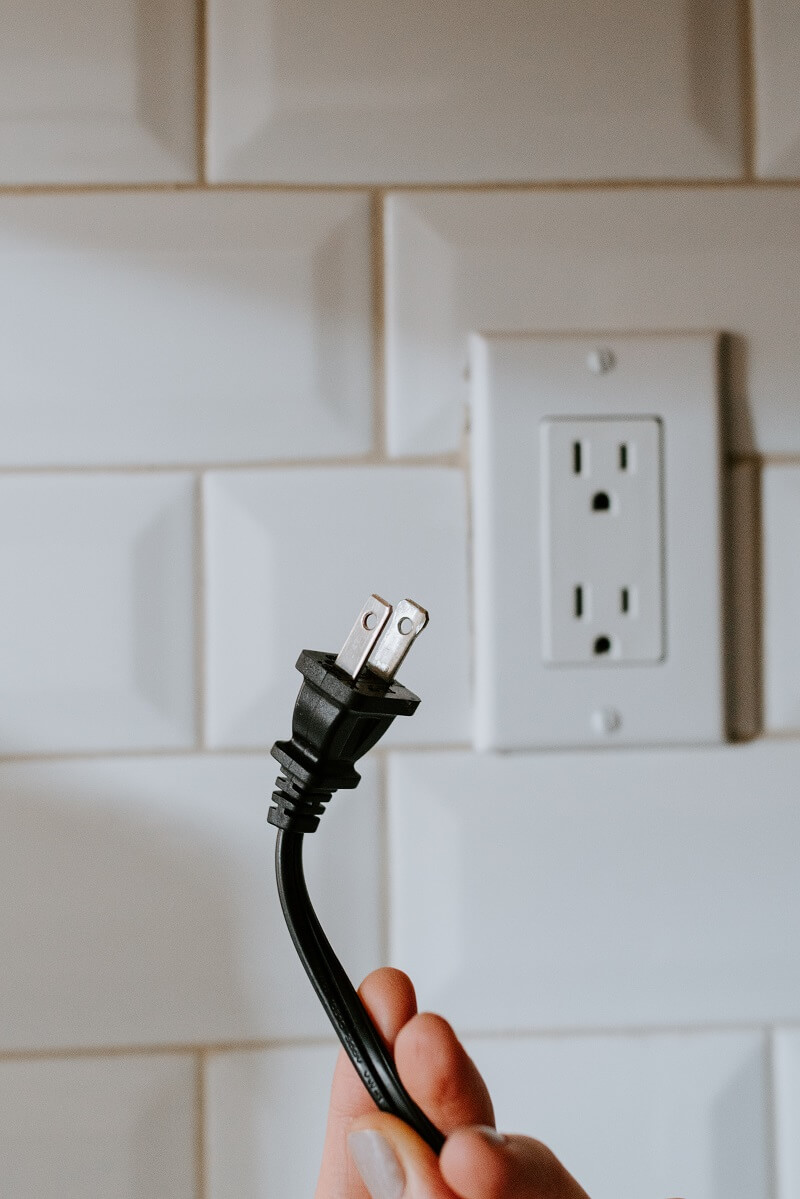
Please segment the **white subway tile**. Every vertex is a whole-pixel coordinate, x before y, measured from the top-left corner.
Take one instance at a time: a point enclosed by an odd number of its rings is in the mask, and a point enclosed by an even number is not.
[[[0,478],[0,714],[0,753],[23,753],[190,746],[194,741],[193,618],[193,480],[186,475],[33,475]]]
[[[212,746],[260,747],[289,734],[292,709],[301,678],[293,667],[301,649],[339,650],[365,597],[374,590],[393,603],[408,596],[430,609],[431,622],[401,670],[401,681],[422,697],[424,703],[413,719],[398,718],[388,735],[388,743],[459,742],[469,738],[469,640],[467,614],[466,504],[462,474],[453,468],[335,468],[210,474],[206,481],[207,524],[208,734]]]
[[[800,744],[784,742],[701,750],[495,756],[447,753],[392,756],[390,770],[391,958],[417,981],[423,1005],[436,1007],[468,1030],[635,1027],[796,1019],[800,1014],[796,945],[800,942],[800,903],[796,848],[800,834],[800,811],[796,799]]]
[[[776,1126],[776,1149],[777,1199],[796,1199],[800,1192],[800,1030],[795,1029],[778,1030],[774,1037],[773,1060],[775,1095],[774,1099]]]
[[[208,1199],[262,1199],[266,1196],[293,1198],[313,1195],[320,1165],[331,1082],[338,1047],[333,1042],[329,1045],[276,1048],[258,1052],[237,1052],[210,1056],[207,1068],[206,1107]]]
[[[7,898],[0,923],[0,1049],[199,1043],[325,1034],[330,1028],[292,947],[280,910],[273,871],[274,831],[266,819],[278,766],[270,758],[223,755],[12,764],[0,766],[3,835],[0,839],[0,875]],[[360,790],[335,796],[316,836],[306,838],[309,884],[321,921],[355,982],[381,963],[380,836],[375,768],[367,762]]]
[[[86,1059],[8,1061],[0,1063],[0,1153],[3,1194],[16,1199],[157,1199],[193,1199],[196,1193],[196,1145],[195,1064],[191,1056],[174,1054]]]
[[[174,0],[168,5],[144,5],[138,0],[81,0],[66,7],[52,0],[30,4],[22,0],[6,0],[0,53],[0,184],[32,183],[190,181],[197,175],[196,65],[196,11],[192,0]]]
[[[756,141],[756,167],[759,175],[776,178],[800,176],[800,93],[797,82],[800,71],[800,9],[795,0],[754,0],[752,11],[754,46]]]
[[[369,209],[366,196],[352,195],[181,192],[0,197],[0,418],[4,427],[0,465],[21,465],[216,462],[362,453],[370,448],[373,405]]]
[[[764,650],[764,689],[765,727],[773,733],[800,729],[800,625],[797,618],[800,607],[800,467],[775,465],[764,468],[762,475]]]
[[[412,182],[592,178],[732,176],[741,168],[737,11],[733,0],[723,0],[697,17],[675,0],[654,7],[645,0],[621,0],[615,6],[592,0],[576,15],[557,0],[531,5],[519,0],[498,7],[443,0],[356,9],[341,0],[309,10],[300,3],[212,0],[209,15],[209,159],[212,179],[311,182]]]
[[[465,378],[468,332],[648,331],[657,332],[717,329],[732,335],[728,359],[729,427],[733,450],[800,454],[800,406],[796,402],[796,381],[800,373],[800,340],[796,337],[795,314],[800,304],[800,193],[769,188],[536,192],[432,193],[389,197],[386,215],[386,272],[388,436],[392,453],[429,453],[453,449],[459,442],[468,390]]]
[[[689,1196],[701,1199],[770,1199],[764,1047],[759,1033],[697,1033],[630,1037],[587,1037],[544,1039],[475,1039],[467,1043],[493,1094],[499,1129],[535,1136],[555,1152],[593,1199],[632,1199],[643,1196]]]

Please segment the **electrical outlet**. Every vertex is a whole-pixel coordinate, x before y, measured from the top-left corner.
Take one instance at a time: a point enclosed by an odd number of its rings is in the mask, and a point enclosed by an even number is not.
[[[471,341],[471,435],[476,645],[476,744],[485,750],[609,744],[715,743],[725,738],[725,685],[723,648],[719,388],[719,336],[712,334],[601,335],[474,335]]]
[[[661,455],[661,425],[657,419],[594,419],[588,420],[551,419],[541,422],[541,541],[542,651],[544,660],[553,665],[657,662],[664,656],[663,541]]]

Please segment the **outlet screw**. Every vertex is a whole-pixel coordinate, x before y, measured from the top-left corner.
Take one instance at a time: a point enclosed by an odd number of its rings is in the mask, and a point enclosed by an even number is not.
[[[610,347],[605,346],[601,346],[589,352],[587,356],[587,367],[593,373],[598,375],[607,373],[612,370],[616,363],[615,355]]]
[[[622,717],[619,711],[613,708],[607,707],[595,710],[592,714],[591,719],[592,728],[598,733],[610,734],[619,730],[622,724]]]

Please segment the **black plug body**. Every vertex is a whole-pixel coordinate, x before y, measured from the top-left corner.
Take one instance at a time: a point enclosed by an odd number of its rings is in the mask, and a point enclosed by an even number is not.
[[[356,787],[361,778],[353,764],[378,742],[397,715],[412,716],[421,701],[417,696],[399,683],[382,677],[366,668],[354,680],[336,663],[334,654],[304,649],[295,664],[304,679],[294,707],[291,740],[276,742],[271,752],[282,768],[272,798],[275,805],[268,813],[269,822],[279,828],[309,833],[316,830],[325,805],[336,790]]]

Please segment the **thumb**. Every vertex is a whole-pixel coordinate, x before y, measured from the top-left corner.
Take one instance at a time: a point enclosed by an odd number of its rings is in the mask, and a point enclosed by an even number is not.
[[[386,1114],[377,1113],[356,1122],[348,1138],[348,1146],[351,1157],[372,1199],[458,1199],[442,1180],[437,1157],[427,1144],[402,1121]]]

